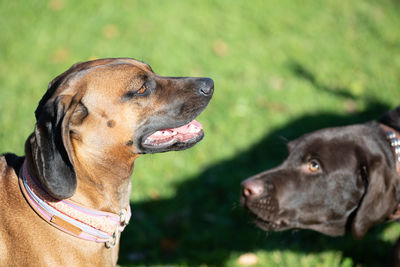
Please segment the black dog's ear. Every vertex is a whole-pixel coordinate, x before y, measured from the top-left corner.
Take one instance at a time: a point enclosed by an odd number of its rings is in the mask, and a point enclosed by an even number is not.
[[[400,106],[398,106],[398,107],[394,109],[389,111],[382,116],[379,120],[379,122],[389,126],[399,131],[400,129]]]
[[[399,183],[396,178],[398,174],[392,168],[388,167],[381,157],[376,157],[368,163],[367,178],[367,184],[364,195],[354,217],[352,224],[352,232],[354,237],[358,239],[362,238],[371,226],[387,220],[397,208],[397,199],[399,195]]]

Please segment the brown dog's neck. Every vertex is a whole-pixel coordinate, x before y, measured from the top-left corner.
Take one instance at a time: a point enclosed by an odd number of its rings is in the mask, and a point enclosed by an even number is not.
[[[75,201],[84,205],[100,210],[112,212],[116,213],[123,208],[125,208],[129,205],[131,188],[131,179],[130,179],[134,166],[133,161],[131,165],[122,171],[114,172],[117,167],[115,164],[113,169],[107,169],[100,165],[90,168],[84,168],[87,166],[80,166],[79,163],[76,164],[79,169],[79,173],[77,177],[78,185],[75,194],[70,198]]]
[[[117,213],[122,209],[126,209],[130,202],[131,182],[131,177],[134,166],[134,160],[139,156],[137,155],[124,164],[117,162],[100,161],[84,159],[85,165],[75,159],[74,166],[77,182],[77,186],[74,194],[69,199],[86,207],[102,211]],[[28,171],[33,176],[38,178],[38,182],[42,181],[40,180],[38,168],[40,168],[39,163],[34,161],[34,153],[36,153],[37,145],[32,135],[28,139],[25,145],[25,151]],[[91,166],[87,162],[95,162]],[[107,166],[113,166],[109,169]]]

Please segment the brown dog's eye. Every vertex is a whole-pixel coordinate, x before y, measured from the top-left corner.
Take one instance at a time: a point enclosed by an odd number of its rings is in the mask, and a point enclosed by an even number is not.
[[[147,88],[147,87],[144,83],[141,88],[135,93],[140,94],[144,94],[146,92]]]
[[[144,96],[149,94],[150,90],[147,90],[148,88],[146,83],[144,83],[140,88],[136,90],[136,87],[135,90],[130,90],[124,94],[121,98],[122,101],[125,102],[126,102],[136,97],[137,96],[139,97]]]
[[[315,160],[313,160],[309,162],[308,165],[308,170],[313,173],[318,172],[320,170],[320,166],[318,162]]]

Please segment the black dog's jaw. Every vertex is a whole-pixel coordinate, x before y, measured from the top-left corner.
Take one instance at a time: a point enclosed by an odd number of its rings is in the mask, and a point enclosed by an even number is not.
[[[311,229],[331,236],[342,235],[346,232],[346,228],[350,225],[353,235],[357,238],[361,238],[371,226],[395,218],[395,214],[400,201],[400,177],[396,170],[396,161],[385,133],[379,123],[385,124],[397,130],[400,130],[400,107],[387,113],[377,122],[333,128],[328,128],[305,135],[289,143],[289,154],[286,160],[278,167],[249,178],[242,183],[242,203],[255,219],[256,224],[264,230],[281,230],[293,228]]]

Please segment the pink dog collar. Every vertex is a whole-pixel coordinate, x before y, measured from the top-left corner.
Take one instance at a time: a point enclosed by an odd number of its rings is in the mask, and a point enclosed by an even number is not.
[[[34,211],[43,219],[48,223],[53,226],[64,232],[79,238],[100,243],[105,243],[106,248],[114,247],[118,242],[119,236],[128,223],[131,216],[130,205],[125,209],[120,210],[119,214],[100,211],[84,207],[70,200],[59,200],[52,197],[46,192],[28,172],[26,159],[20,173],[19,184],[25,198]]]

